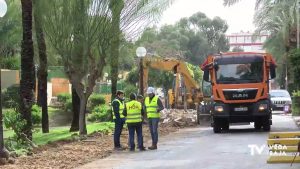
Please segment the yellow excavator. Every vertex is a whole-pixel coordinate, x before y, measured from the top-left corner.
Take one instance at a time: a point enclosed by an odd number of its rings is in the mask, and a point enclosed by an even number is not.
[[[148,85],[148,76],[149,68],[158,69],[156,70],[173,71],[175,78],[175,85],[173,85],[173,88],[168,90],[168,95],[167,99],[169,104],[171,108],[183,109],[196,109],[200,103],[203,99],[203,95],[198,84],[193,78],[191,73],[185,62],[178,59],[171,58],[151,57],[144,57],[143,60],[143,85],[146,89]]]

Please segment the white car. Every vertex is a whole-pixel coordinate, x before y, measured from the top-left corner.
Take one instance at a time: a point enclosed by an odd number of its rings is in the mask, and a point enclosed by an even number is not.
[[[292,100],[290,94],[285,90],[271,90],[270,93],[271,98],[272,106],[273,111],[283,111],[287,113],[291,113],[292,109],[291,111]]]

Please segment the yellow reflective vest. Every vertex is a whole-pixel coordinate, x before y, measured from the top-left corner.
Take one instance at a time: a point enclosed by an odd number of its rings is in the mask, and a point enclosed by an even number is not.
[[[125,118],[123,114],[124,107],[124,103],[122,102],[118,99],[114,99],[113,102],[117,101],[118,103],[119,101],[119,110],[120,118]],[[113,119],[116,119],[114,112],[113,105],[112,107],[112,111]]]
[[[142,107],[141,103],[135,100],[133,100],[127,103],[126,104],[127,115],[126,118],[126,123],[135,123],[142,122],[142,115],[141,113]]]
[[[150,103],[150,98],[148,97],[145,98],[145,103],[147,115],[148,118],[160,118],[160,114],[161,113],[157,112],[158,106],[158,96],[154,96],[151,101]]]

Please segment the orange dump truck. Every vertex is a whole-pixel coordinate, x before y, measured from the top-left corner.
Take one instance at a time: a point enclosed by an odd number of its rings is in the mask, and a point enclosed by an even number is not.
[[[210,104],[205,104],[205,110],[211,115],[211,124],[215,133],[219,133],[223,130],[228,130],[231,123],[247,123],[254,122],[256,129],[262,129],[269,131],[272,124],[272,116],[271,103],[269,93],[269,81],[276,77],[275,68],[276,66],[274,60],[270,54],[262,53],[238,52],[240,53],[226,53],[208,56],[205,62],[201,65],[201,69],[204,71],[202,89],[203,87],[203,95]]]

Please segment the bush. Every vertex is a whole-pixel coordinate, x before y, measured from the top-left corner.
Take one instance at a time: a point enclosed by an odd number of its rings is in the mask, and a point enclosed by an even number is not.
[[[64,110],[67,112],[71,112],[72,110],[72,99],[67,99],[64,105]]]
[[[297,91],[293,91],[292,94],[292,103],[293,101],[292,108],[292,114],[296,116],[299,115],[300,115],[300,92],[299,90]]]
[[[16,56],[12,57],[4,57],[2,60],[1,66],[3,70],[4,69],[19,70],[20,68],[20,58],[19,56]]]
[[[20,128],[24,125],[23,122],[24,122],[21,117],[19,113],[14,110],[7,110],[3,115],[3,119],[5,127],[8,128],[15,130],[14,128]]]
[[[30,142],[28,141],[24,141],[19,139],[16,136],[10,137],[5,140],[5,146],[8,150],[10,153],[14,153],[17,157],[21,156],[25,155],[30,154],[28,153],[32,151],[32,146]]]
[[[57,95],[57,101],[58,101],[65,104],[69,98],[70,100],[71,98],[71,94],[65,93]]]
[[[32,121],[33,125],[41,124],[42,116],[42,111],[41,107],[40,107],[37,105],[33,105],[32,108],[32,112],[31,110],[32,114]]]
[[[293,91],[292,94],[293,97],[300,97],[300,90],[296,91]]]
[[[99,94],[92,94],[89,98],[89,105],[90,109],[94,109],[95,107],[100,105],[105,104],[105,97]]]
[[[21,156],[19,155],[24,155],[32,151],[33,145],[33,143],[27,138],[26,140],[26,138],[22,132],[22,130],[26,124],[26,121],[22,119],[20,113],[17,112],[13,110],[9,110],[5,112],[3,118],[5,127],[13,130],[15,134],[13,137],[10,137],[5,140],[5,147],[11,152],[15,152],[16,155]]]
[[[13,129],[14,127],[18,127],[19,121],[23,121],[21,119],[20,113],[16,112],[15,110],[9,109],[4,114],[4,118],[3,116],[4,122],[4,124],[6,128],[9,128]],[[42,114],[41,116],[42,111],[40,107],[36,105],[33,105],[32,108],[32,121],[33,125],[35,125],[40,124],[42,119]]]
[[[9,87],[3,92],[2,97],[2,98],[3,104],[2,102],[3,107],[8,108],[17,108],[19,106],[20,98],[20,86],[18,85],[13,85]]]
[[[63,110],[66,112],[70,112],[72,109],[72,98],[71,94],[65,93],[57,95],[57,101],[58,101],[63,104]]]
[[[97,106],[93,109],[92,113],[88,115],[87,120],[91,122],[96,122],[96,121],[98,122],[109,121],[111,117],[111,111],[109,107],[110,106],[104,105],[99,105],[101,106]]]

